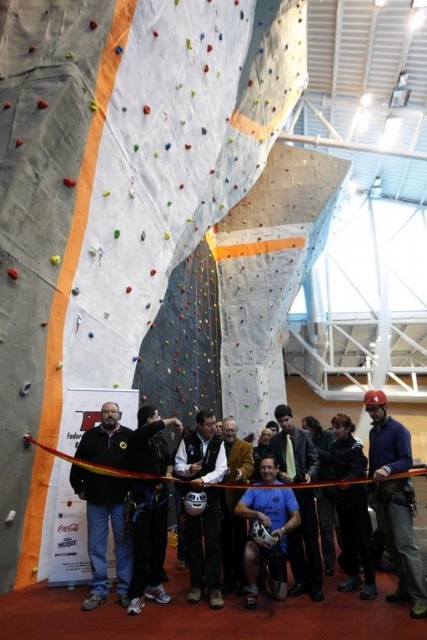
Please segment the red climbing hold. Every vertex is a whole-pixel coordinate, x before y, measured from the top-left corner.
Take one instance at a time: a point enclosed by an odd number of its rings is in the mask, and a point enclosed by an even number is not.
[[[209,71],[209,66],[206,64],[204,67],[204,73],[210,72]]]
[[[148,105],[144,105],[143,108],[143,112],[146,116],[147,115],[151,114],[151,109]]]
[[[156,269],[151,269],[150,274],[151,276],[155,276],[157,272]]]
[[[98,24],[96,20],[91,20],[89,24],[90,28],[93,30],[97,28],[98,26]]]
[[[31,44],[28,49],[29,53],[33,53],[36,49],[37,48],[35,44]]]
[[[158,33],[155,29],[153,32],[152,31],[154,37],[157,38],[159,34]]]
[[[8,274],[11,279],[16,280],[19,278],[19,273],[16,269],[12,268],[9,268],[7,271]]]
[[[192,145],[187,143],[186,145],[185,143],[185,148],[186,150],[190,150],[192,147]]]
[[[10,102],[6,102],[3,104],[3,108],[6,110],[11,108],[12,107],[12,103]]]
[[[45,109],[49,106],[47,102],[48,101],[42,100],[38,100],[37,103],[37,108],[40,109]]]
[[[17,147],[17,148],[23,145],[24,144],[24,140],[22,139],[17,139],[15,142],[15,147]]]
[[[207,47],[207,52],[209,53],[213,50],[213,46],[210,44],[208,44]]]
[[[68,187],[70,187],[70,188],[75,186],[77,182],[74,178],[66,177],[63,180],[63,184]]]
[[[127,286],[126,289],[126,293],[128,294],[132,292],[132,288],[131,286]]]
[[[247,85],[248,83],[248,87],[251,87],[253,84],[253,80],[249,79]]]

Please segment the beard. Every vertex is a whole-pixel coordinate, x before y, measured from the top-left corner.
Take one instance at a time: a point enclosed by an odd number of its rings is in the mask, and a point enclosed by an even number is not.
[[[118,421],[114,418],[110,418],[112,417],[108,418],[102,423],[103,428],[109,431],[109,430],[113,430],[116,428]]]

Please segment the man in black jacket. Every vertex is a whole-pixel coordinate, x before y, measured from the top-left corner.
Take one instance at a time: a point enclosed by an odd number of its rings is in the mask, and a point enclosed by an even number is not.
[[[315,490],[310,488],[295,488],[294,492],[300,507],[301,525],[288,535],[288,553],[294,578],[296,582],[288,593],[288,597],[295,597],[307,592],[315,603],[324,599],[322,562],[318,540],[319,532],[315,501]],[[319,462],[319,456],[310,433],[295,426],[291,408],[287,405],[278,405],[275,410],[275,417],[283,431],[270,440],[270,452],[279,460],[280,470],[278,477],[280,481],[290,484],[294,482],[308,484],[316,479]]]
[[[77,495],[87,503],[88,553],[92,569],[92,578],[89,589],[89,595],[82,604],[82,611],[94,610],[98,605],[106,603],[109,590],[107,571],[107,547],[109,524],[111,520],[115,548],[117,583],[117,592],[121,605],[125,607],[129,606],[128,589],[132,572],[132,541],[123,537],[125,526],[125,499],[130,482],[125,478],[120,478],[94,473],[73,463],[70,474],[70,483]],[[133,431],[119,423],[120,413],[119,406],[113,402],[106,402],[101,409],[101,425],[85,432],[80,441],[75,454],[75,458],[120,469],[126,468],[126,457],[128,442]]]
[[[144,406],[138,412],[138,427],[132,434],[129,441],[128,452],[129,470],[157,477],[152,479],[136,479],[132,481],[133,560],[133,575],[129,590],[130,603],[126,614],[137,616],[145,605],[145,599],[154,600],[161,604],[168,604],[172,598],[165,592],[162,584],[163,568],[167,548],[168,504],[169,491],[167,485],[160,477],[172,477],[173,461],[166,442],[161,433],[163,429],[171,424],[180,435],[183,430],[181,422],[175,417],[162,420],[155,406]]]

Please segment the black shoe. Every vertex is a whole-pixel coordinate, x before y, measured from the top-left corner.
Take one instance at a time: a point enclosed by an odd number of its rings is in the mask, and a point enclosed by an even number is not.
[[[307,585],[297,582],[288,592],[288,597],[297,597],[305,593],[307,593],[308,589]]]
[[[332,567],[326,567],[325,570],[325,575],[330,576],[330,577],[335,575],[335,568],[331,566]]]
[[[386,601],[392,603],[404,602],[408,602],[411,601],[411,597],[409,594],[403,593],[402,593],[397,589],[396,591],[389,594],[385,597]]]
[[[315,602],[320,602],[324,600],[324,595],[323,591],[321,587],[312,587],[309,592],[310,598]]]

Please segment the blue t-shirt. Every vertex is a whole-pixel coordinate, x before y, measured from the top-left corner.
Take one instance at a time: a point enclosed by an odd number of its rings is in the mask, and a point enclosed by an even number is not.
[[[244,504],[249,508],[261,512],[269,517],[271,521],[271,530],[273,531],[282,527],[288,522],[291,512],[299,510],[299,506],[292,489],[286,487],[278,481],[276,481],[277,489],[265,488],[261,487],[257,484],[247,490],[240,500]],[[279,546],[283,552],[286,552],[286,540],[287,536],[284,536]]]

